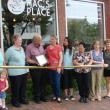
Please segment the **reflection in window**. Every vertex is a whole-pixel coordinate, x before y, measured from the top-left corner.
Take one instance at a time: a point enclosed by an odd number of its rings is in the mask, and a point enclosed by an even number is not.
[[[5,47],[7,48],[7,40],[5,36],[6,36],[6,33],[9,33],[10,39],[11,41],[12,39],[12,37],[14,33],[16,33],[21,34],[23,39],[27,40],[32,39],[35,33],[38,33],[42,35],[44,43],[45,42],[49,42],[50,38],[49,40],[51,34],[55,34],[55,36],[57,32],[55,31],[57,30],[56,27],[57,27],[56,24],[57,24],[56,21],[56,0],[49,0],[50,16],[38,16],[30,14],[31,15],[27,15],[26,11],[25,9],[23,13],[19,15],[15,15],[10,12],[7,7],[7,3],[6,1],[8,0],[1,0],[2,2],[2,20],[3,28],[4,40],[5,44],[4,42],[4,48]],[[27,3],[27,2],[29,3],[33,1],[34,0],[23,0],[23,2]],[[25,3],[25,7],[26,9],[26,5]],[[44,2],[46,1],[44,0],[43,0]]]
[[[95,40],[99,40],[103,41],[104,33],[104,28],[103,30],[104,25],[103,20],[103,5],[99,3],[87,2],[83,2],[83,0],[82,1],[76,0],[78,1],[70,0],[66,0],[66,10],[67,22],[68,32],[68,36],[75,40],[81,40],[85,41],[85,42],[90,44],[91,43]]]

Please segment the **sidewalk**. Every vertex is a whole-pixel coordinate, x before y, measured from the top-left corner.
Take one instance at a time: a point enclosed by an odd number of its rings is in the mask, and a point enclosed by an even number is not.
[[[31,103],[28,105],[24,105],[20,108],[15,108],[9,105],[9,110],[110,110],[110,100],[108,99],[102,99],[102,101],[100,102],[96,101],[94,102],[90,102],[86,104],[84,103],[79,103],[77,98],[75,101],[70,101],[66,102],[68,101],[64,101],[62,102],[64,103],[60,104],[56,102],[48,102],[40,104],[37,104],[33,102],[29,102]]]

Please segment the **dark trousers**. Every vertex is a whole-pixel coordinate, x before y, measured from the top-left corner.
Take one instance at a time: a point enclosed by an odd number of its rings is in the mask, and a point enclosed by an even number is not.
[[[63,74],[63,85],[64,89],[68,89],[73,88],[73,82],[72,84],[74,71],[73,69],[64,69]]]
[[[79,95],[84,98],[88,98],[89,96],[90,80],[89,81],[90,73],[76,73],[78,74],[77,77],[77,82],[79,91]]]
[[[26,88],[27,78],[27,74],[22,74],[24,75],[10,76],[9,77],[11,86],[12,98],[12,103],[18,103],[20,101],[25,100],[26,96]]]
[[[35,100],[39,100],[45,98],[45,96],[46,90],[45,92],[46,86],[46,79],[45,75],[46,77],[45,69],[30,69],[30,74],[32,79],[33,85],[34,98]]]
[[[49,72],[49,74],[51,82],[53,89],[54,96],[58,98],[59,96],[60,98],[61,92],[61,90],[60,92],[61,88],[60,85],[61,87],[60,83],[61,79],[61,74],[59,73],[55,70],[48,70]]]

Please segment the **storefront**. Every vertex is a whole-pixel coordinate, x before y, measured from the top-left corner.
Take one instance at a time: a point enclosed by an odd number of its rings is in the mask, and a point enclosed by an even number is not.
[[[102,43],[105,39],[110,38],[110,30],[109,26],[110,22],[110,15],[107,10],[110,10],[110,0],[100,0],[96,1],[90,0],[1,0],[1,6],[0,8],[2,16],[0,23],[1,45],[1,47],[6,49],[7,47],[11,45],[11,36],[15,33],[21,34],[23,39],[23,45],[26,45],[28,41],[32,39],[34,33],[38,33],[42,35],[44,44],[49,42],[50,35],[55,35],[58,37],[58,41],[62,42],[65,36],[70,37],[74,40],[82,40],[89,44],[93,42],[95,40],[100,40]]]

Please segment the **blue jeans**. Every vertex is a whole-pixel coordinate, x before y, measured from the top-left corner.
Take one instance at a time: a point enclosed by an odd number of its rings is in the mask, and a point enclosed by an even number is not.
[[[4,92],[0,92],[0,99],[5,99],[6,97],[6,93]]]
[[[51,82],[53,89],[54,96],[58,98],[59,96],[60,98],[60,94],[61,90],[60,92],[61,87],[60,89],[60,84],[61,74],[59,73],[55,70],[49,70],[49,74]]]

